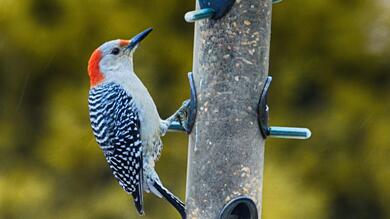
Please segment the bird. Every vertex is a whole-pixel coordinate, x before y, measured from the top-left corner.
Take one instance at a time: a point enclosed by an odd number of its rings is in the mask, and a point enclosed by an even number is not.
[[[149,28],[129,40],[117,39],[106,42],[94,50],[88,62],[88,73],[90,81],[90,87],[88,100],[90,120],[92,131],[99,145],[114,176],[124,190],[133,197],[136,209],[140,215],[144,215],[143,192],[151,192],[160,198],[164,197],[177,211],[185,219],[185,204],[167,189],[163,185],[155,169],[155,164],[161,153],[163,143],[160,136],[164,136],[172,122],[180,120],[186,112],[186,104],[181,105],[180,109],[167,119],[161,119],[151,95],[134,71],[133,55],[140,44],[153,29]]]

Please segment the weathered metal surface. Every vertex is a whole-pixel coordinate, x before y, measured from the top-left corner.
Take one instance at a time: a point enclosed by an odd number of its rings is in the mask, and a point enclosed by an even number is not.
[[[224,205],[234,198],[243,195],[252,199],[256,204],[260,216],[261,214],[264,150],[264,141],[259,128],[256,111],[261,92],[268,73],[272,0],[237,0],[228,14],[219,20],[208,19],[196,22],[195,29],[194,63],[193,70],[197,93],[197,118],[189,142],[188,172],[186,201],[187,219],[216,219]]]

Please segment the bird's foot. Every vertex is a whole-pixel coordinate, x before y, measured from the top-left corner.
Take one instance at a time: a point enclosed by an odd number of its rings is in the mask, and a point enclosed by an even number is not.
[[[168,129],[177,130],[181,130],[188,131],[187,129],[188,125],[187,123],[189,111],[190,100],[187,100],[183,102],[181,107],[171,116],[167,119],[166,120],[162,120],[160,125],[161,135],[164,135],[167,131]]]
[[[182,104],[182,105],[177,111],[175,114],[175,120],[186,130],[184,131],[189,131],[187,130],[188,124],[188,120],[189,110],[190,100],[185,100]]]
[[[188,99],[184,101],[183,100],[182,106],[178,109],[176,113],[176,117],[179,122],[181,121],[185,121],[186,120],[188,116],[188,112],[190,103],[190,100]]]

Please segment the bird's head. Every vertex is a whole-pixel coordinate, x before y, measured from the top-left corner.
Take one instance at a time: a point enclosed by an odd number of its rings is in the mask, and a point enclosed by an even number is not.
[[[93,52],[89,60],[88,65],[88,75],[89,73],[91,87],[95,86],[103,82],[107,79],[112,78],[120,78],[129,72],[133,72],[133,54],[136,49],[141,41],[152,31],[152,28],[149,28],[129,40],[121,40],[121,39],[109,41],[103,44]]]

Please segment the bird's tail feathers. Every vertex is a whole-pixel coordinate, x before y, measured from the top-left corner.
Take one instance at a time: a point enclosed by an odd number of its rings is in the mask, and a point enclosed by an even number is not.
[[[137,210],[140,215],[144,215],[143,200],[143,192],[144,190],[142,181],[140,181],[136,187],[136,190],[132,193],[133,199],[134,197],[134,202]],[[139,175],[140,179],[143,179],[143,169],[141,168]],[[140,164],[143,165],[143,161],[141,158]]]
[[[142,190],[140,190],[140,187],[137,187],[135,191],[132,194],[132,195],[134,199],[135,206],[137,210],[140,215],[144,215],[143,201],[143,197]]]
[[[186,217],[185,208],[185,204],[178,198],[174,195],[159,182],[158,181],[154,181],[153,187],[169,202],[172,206],[176,208],[176,209],[179,213],[183,219],[187,218]]]

